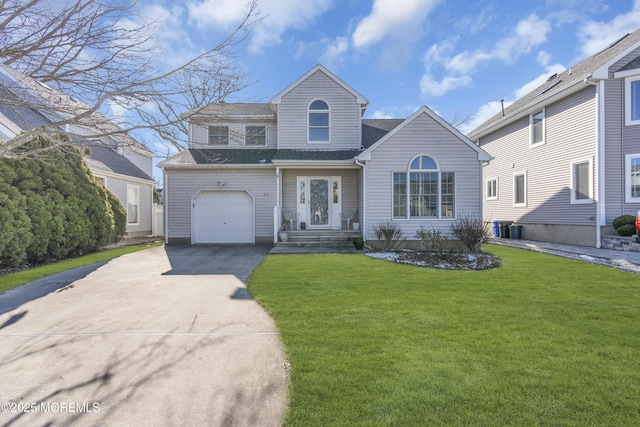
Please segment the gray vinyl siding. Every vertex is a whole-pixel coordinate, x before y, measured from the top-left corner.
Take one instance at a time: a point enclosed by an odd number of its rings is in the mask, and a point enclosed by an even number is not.
[[[281,103],[278,107],[278,149],[333,149],[331,150],[360,148],[361,112],[356,97],[322,72],[317,71],[284,95]],[[314,143],[308,144],[307,126],[308,120],[307,114],[309,103],[317,99],[326,101],[330,108],[330,144]]]
[[[139,233],[146,232],[151,235],[152,225],[152,199],[153,185],[150,183],[146,184],[138,181],[132,181],[111,176],[106,177],[106,188],[118,199],[125,210],[127,206],[127,184],[139,187],[139,221],[137,225],[133,225],[127,224],[126,233]]]
[[[591,159],[593,166],[594,197],[598,197],[595,184],[597,123],[596,113],[595,88],[588,87],[572,95],[545,108],[545,144],[530,148],[529,125],[529,118],[525,117],[481,139],[480,146],[494,158],[484,169],[482,187],[485,219],[543,224],[568,224],[595,225],[595,204],[570,204],[571,170],[571,162]],[[513,207],[513,175],[521,172],[526,172],[526,207]],[[486,200],[486,178],[499,177],[498,200]]]
[[[297,210],[297,176],[325,177],[341,176],[342,198],[342,207],[343,211],[349,208],[360,208],[358,201],[358,192],[357,176],[358,170],[354,169],[345,170],[333,169],[289,169],[285,170],[281,170],[283,191],[282,189],[282,209]]]
[[[413,239],[420,225],[432,226],[451,236],[451,225],[460,214],[481,214],[482,205],[480,196],[481,182],[481,163],[478,159],[478,153],[458,139],[458,138],[427,115],[423,114],[417,117],[411,122],[372,152],[371,160],[367,161],[366,239],[375,239],[372,228],[383,221],[392,220],[393,215],[392,181],[394,172],[406,172],[412,159],[418,155],[426,155],[432,157],[438,164],[441,172],[455,172],[455,207],[456,217],[444,219],[393,219],[393,221],[401,227],[404,238]]]
[[[166,178],[164,194],[165,198],[165,209],[167,209],[167,237],[171,239],[191,238],[191,199],[199,190],[246,190],[255,198],[255,226],[256,238],[272,238],[274,229],[273,218],[274,207],[276,206],[276,177],[274,168],[246,169],[238,169],[223,168],[219,169],[189,170],[165,169]],[[223,180],[227,183],[222,187],[217,185],[219,180]]]
[[[151,177],[153,176],[153,158],[151,157],[140,154],[129,148],[124,148],[122,155],[144,172]]]
[[[208,125],[190,123],[191,136],[191,141],[190,146],[193,148],[214,148],[247,149],[258,148],[277,149],[277,127],[276,123],[262,122],[234,123],[233,122],[213,122],[209,125],[216,126],[229,126],[229,145],[208,145]],[[245,126],[266,126],[266,146],[245,146]]]
[[[607,80],[605,86],[605,107],[604,111],[605,123],[605,150],[604,159],[605,171],[604,175],[605,183],[605,223],[610,225],[614,218],[622,214],[624,207],[624,166],[623,143],[624,119],[624,80]]]

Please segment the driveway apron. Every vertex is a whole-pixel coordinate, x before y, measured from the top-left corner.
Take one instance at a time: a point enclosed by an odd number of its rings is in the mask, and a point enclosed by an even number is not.
[[[120,257],[69,279],[48,279],[0,295],[0,426],[131,426],[135,425],[242,426],[280,426],[285,413],[288,376],[283,349],[274,322],[248,294],[243,281],[270,249],[259,247],[158,247]]]

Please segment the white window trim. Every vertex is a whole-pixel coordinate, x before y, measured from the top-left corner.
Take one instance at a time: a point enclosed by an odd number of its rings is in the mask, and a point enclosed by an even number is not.
[[[127,184],[127,201],[126,206],[127,222],[127,226],[134,226],[140,224],[140,186],[136,185]],[[129,191],[135,189],[137,192],[137,207],[136,214],[137,212],[137,217],[135,222],[129,222]]]
[[[211,146],[229,146],[231,142],[231,137],[230,133],[231,129],[228,125],[208,125],[207,128],[207,138],[206,145]],[[225,128],[227,128],[227,139],[226,143],[211,143],[210,140],[210,131],[212,127]]]
[[[570,179],[571,183],[570,188],[570,204],[593,204],[593,158],[584,158],[582,159],[576,160],[570,163]],[[590,172],[589,177],[588,199],[578,200],[575,197],[575,188],[576,190],[575,180],[574,165],[582,163],[588,163],[588,167]]]
[[[529,140],[530,148],[537,147],[546,144],[546,109],[544,106],[541,110],[537,110],[529,115]],[[542,111],[542,140],[539,142],[533,143],[533,116]]]
[[[640,203],[640,197],[632,197],[631,192],[631,182],[630,178],[631,172],[631,159],[636,158],[640,158],[640,153],[634,153],[625,155],[625,166],[624,170],[625,176],[624,182],[625,188],[625,203]]]
[[[439,161],[434,157],[427,154],[420,154],[412,158],[406,171],[399,170],[391,171],[390,177],[391,187],[390,197],[391,201],[391,218],[394,220],[405,221],[422,221],[426,220],[433,221],[454,221],[457,219],[458,205],[458,173],[454,170],[441,170]],[[410,174],[413,172],[430,172],[437,173],[438,199],[437,205],[438,207],[438,216],[430,217],[411,217],[411,210],[410,181]],[[454,173],[454,215],[450,217],[442,215],[442,173]],[[394,174],[406,174],[406,199],[405,204],[406,216],[394,216]],[[416,157],[426,156],[431,158],[436,164],[437,169],[410,169],[410,166]]]
[[[306,130],[307,134],[307,143],[314,145],[324,145],[331,144],[331,108],[330,103],[325,100],[321,98],[316,98],[309,103],[307,107],[307,126]],[[311,141],[309,137],[310,135],[310,131],[309,116],[312,111],[319,112],[326,112],[328,115],[328,141]],[[310,105],[316,101],[320,101],[324,102],[327,106],[329,110],[310,110]]]
[[[499,200],[499,179],[498,177],[494,177],[492,178],[488,178],[485,182],[486,200]],[[496,183],[495,188],[496,186],[496,192],[495,196],[489,196],[488,188],[488,184],[493,181],[497,182]]]
[[[520,171],[522,172],[517,172],[513,174],[513,207],[526,207],[527,205],[528,200],[527,193],[528,182],[527,175],[527,171]],[[517,176],[521,176],[523,175],[524,177],[524,202],[522,203],[516,203],[516,178]]]
[[[245,129],[244,146],[249,147],[266,147],[267,145],[267,126],[265,125],[245,125]],[[264,128],[264,144],[246,144],[248,133],[248,130],[246,129],[250,127],[260,127]]]
[[[636,125],[640,124],[640,120],[631,120],[631,83],[640,80],[640,76],[634,76],[625,78],[625,125],[627,126]]]

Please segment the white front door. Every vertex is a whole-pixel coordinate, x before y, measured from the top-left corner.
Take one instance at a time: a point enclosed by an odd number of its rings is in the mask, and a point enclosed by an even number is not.
[[[297,208],[299,221],[306,223],[309,228],[326,228],[341,229],[341,177],[309,177],[299,176],[297,180]]]

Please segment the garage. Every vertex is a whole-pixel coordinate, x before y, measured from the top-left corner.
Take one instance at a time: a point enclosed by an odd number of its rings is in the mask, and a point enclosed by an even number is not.
[[[192,243],[255,243],[254,220],[254,201],[252,196],[245,191],[200,191],[193,199],[193,232]]]

